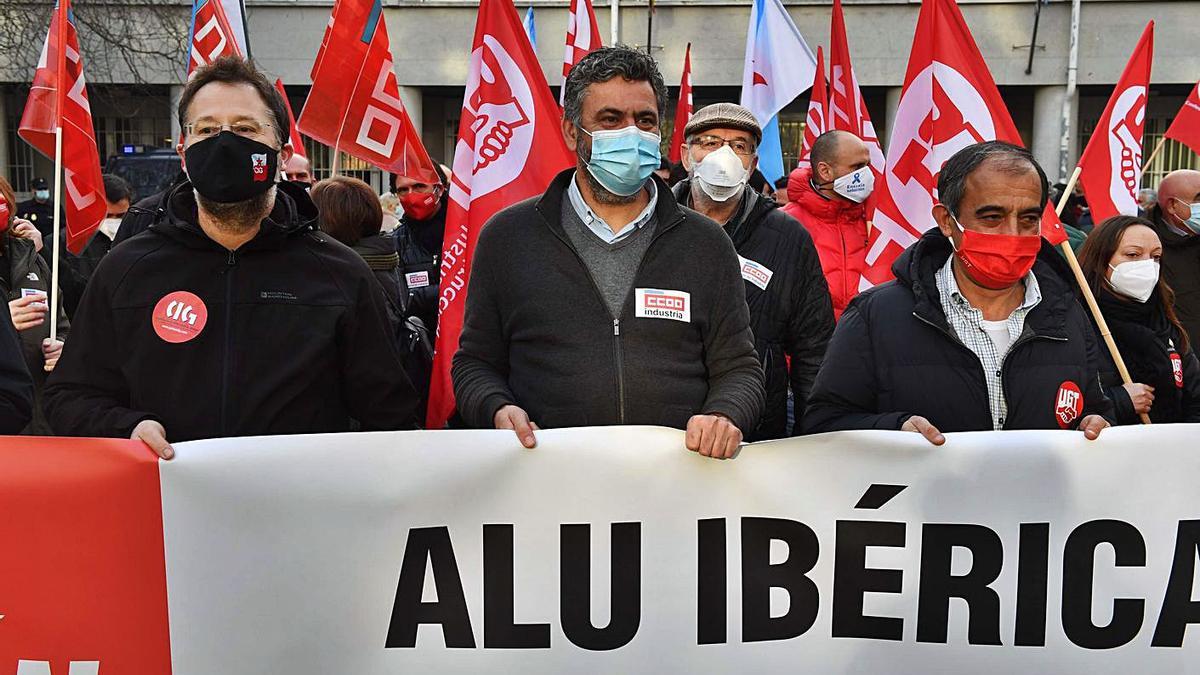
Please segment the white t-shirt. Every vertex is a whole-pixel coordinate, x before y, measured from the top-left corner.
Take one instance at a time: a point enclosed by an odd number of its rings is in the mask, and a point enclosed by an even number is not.
[[[1002,355],[1006,354],[1011,343],[1011,339],[1007,324],[1008,320],[996,321],[990,321],[981,319],[981,324],[985,332],[990,338],[995,346],[998,354]]]

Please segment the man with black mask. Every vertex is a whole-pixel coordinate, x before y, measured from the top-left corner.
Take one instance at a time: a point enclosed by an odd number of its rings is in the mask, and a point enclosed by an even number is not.
[[[311,227],[313,208],[304,191],[280,181],[280,165],[292,156],[287,112],[277,91],[254,66],[238,57],[225,57],[197,70],[183,90],[178,112],[184,142],[177,147],[189,179],[172,190],[150,230],[113,249],[99,264],[79,306],[77,327],[48,385],[45,404],[52,428],[63,435],[123,437],[141,440],[166,460],[175,454],[167,441],[217,437],[394,429],[414,426],[417,400],[390,335],[381,294],[367,265],[352,251]]]

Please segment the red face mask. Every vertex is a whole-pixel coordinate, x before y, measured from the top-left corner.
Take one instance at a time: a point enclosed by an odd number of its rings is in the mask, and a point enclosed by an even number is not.
[[[440,205],[438,190],[431,193],[420,193],[411,191],[399,198],[405,214],[419,221],[428,220],[436,213]]]
[[[2,197],[0,197],[0,234],[8,230],[10,223],[10,210],[6,200]]]
[[[955,218],[955,223],[963,234],[961,245],[954,250],[969,277],[984,288],[995,290],[1011,287],[1027,275],[1032,268],[1041,247],[1041,235],[1010,235],[992,234],[966,230]]]

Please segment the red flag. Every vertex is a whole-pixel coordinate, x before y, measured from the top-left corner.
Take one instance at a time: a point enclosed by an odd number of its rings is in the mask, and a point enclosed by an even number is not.
[[[942,164],[956,152],[978,142],[1000,140],[1021,145],[1021,139],[982,56],[954,0],[923,0],[890,144],[883,179],[876,189],[877,204],[866,257],[868,268],[859,286],[863,289],[892,279],[891,263],[908,246],[936,224],[931,212],[936,200],[936,180]],[[1043,236],[1056,245],[1067,236],[1049,204],[1043,219]]]
[[[432,161],[423,146],[419,131],[414,128],[400,99],[381,0],[340,0],[335,6],[313,69],[313,84],[296,128],[311,138],[390,172],[433,183],[439,180]]]
[[[799,160],[800,166],[807,166],[813,142],[830,128],[827,120],[828,102],[823,50],[821,46],[817,46],[816,67],[801,145]]]
[[[189,57],[187,72],[189,78],[198,67],[209,64],[222,56],[241,55],[237,40],[220,0],[194,0],[189,45]]]
[[[1081,174],[1079,179],[1096,223],[1120,214],[1138,215],[1136,194],[1140,186],[1142,170],[1142,145],[1153,51],[1153,20],[1144,31],[1080,159]]]
[[[575,157],[567,150],[561,131],[561,114],[550,93],[546,80],[511,0],[482,0],[477,19],[455,154],[441,263],[440,309],[427,422],[428,428],[442,428],[455,407],[450,371],[451,359],[458,348],[473,253],[481,227],[498,211],[514,203],[542,193],[556,174],[575,164]]]
[[[684,135],[684,130],[693,113],[693,102],[690,57],[690,43],[688,43],[685,53],[685,57],[679,95],[674,123],[674,128],[669,148],[668,159],[673,165],[681,162],[682,146],[685,140]]]
[[[1200,82],[1194,88],[1165,134],[1166,138],[1174,139],[1189,146],[1195,152],[1200,155]]]
[[[62,127],[62,167],[64,179],[67,248],[74,253],[80,253],[107,213],[101,170],[77,34],[68,0],[62,0],[52,19],[48,35],[38,62],[28,100],[19,125],[19,136],[50,159],[55,159],[55,128]]]
[[[290,124],[290,139],[293,146],[293,153],[307,159],[307,155],[296,122],[285,87],[281,79],[277,79],[274,87],[278,90],[282,97],[287,111]]]
[[[841,0],[834,0],[831,28],[829,92],[829,105],[826,128],[848,131],[855,134],[867,144],[870,152],[871,164],[876,180],[876,184],[880,184],[885,165],[885,158],[853,69],[849,52]],[[868,203],[869,208],[874,202],[873,197]]]
[[[568,21],[563,69],[564,85],[560,90],[559,104],[562,105],[565,92],[565,80],[572,67],[587,54],[602,46],[599,30],[591,0],[571,0]]]

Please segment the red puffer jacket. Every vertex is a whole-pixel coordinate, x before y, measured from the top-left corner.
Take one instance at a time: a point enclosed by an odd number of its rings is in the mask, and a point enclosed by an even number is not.
[[[849,302],[858,293],[861,276],[864,269],[867,239],[866,210],[864,206],[847,201],[827,199],[813,188],[810,181],[811,169],[799,167],[790,174],[787,188],[789,201],[782,209],[801,222],[811,235],[816,246],[832,299],[835,319],[839,319]]]

